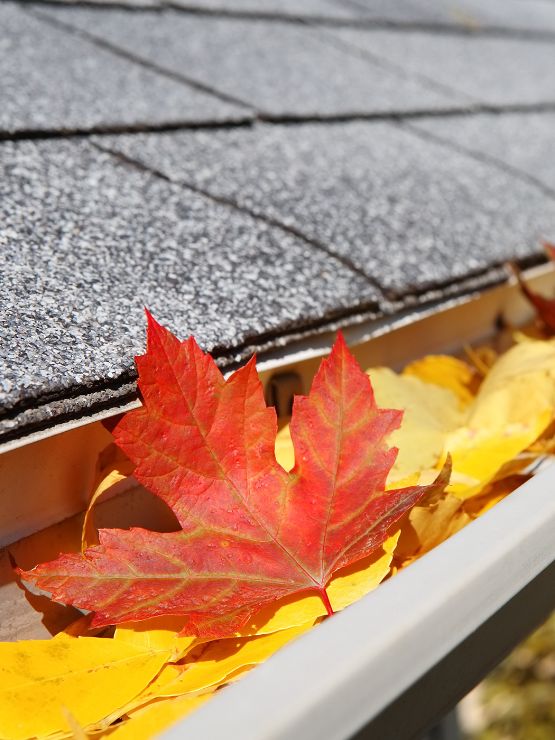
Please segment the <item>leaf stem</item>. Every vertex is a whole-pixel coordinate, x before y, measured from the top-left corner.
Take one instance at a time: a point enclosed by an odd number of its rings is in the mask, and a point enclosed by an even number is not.
[[[326,608],[329,617],[335,613],[332,607],[327,593],[325,589],[319,589],[318,592]]]

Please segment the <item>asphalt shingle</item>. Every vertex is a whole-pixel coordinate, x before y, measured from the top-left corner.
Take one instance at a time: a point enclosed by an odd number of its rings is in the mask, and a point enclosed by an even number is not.
[[[9,133],[25,131],[53,131],[57,132],[166,124],[239,121],[251,115],[246,108],[230,104],[187,85],[167,78],[40,20],[9,3],[0,3],[0,132]]]
[[[362,2],[356,0],[294,0],[173,0],[173,4],[187,9],[234,14],[250,14],[259,16],[301,18],[351,21],[362,18],[378,22],[406,22],[422,20],[432,15],[412,6],[410,0],[367,0]]]
[[[105,6],[114,6],[132,9],[144,9],[159,8],[166,5],[165,0],[33,0],[37,5],[43,3],[50,5],[55,4],[64,5]]]
[[[540,252],[538,238],[555,234],[555,201],[535,186],[498,168],[419,136],[396,125],[380,122],[353,122],[330,125],[310,124],[294,126],[258,125],[250,129],[206,132],[189,132],[101,138],[102,143],[150,167],[156,168],[174,181],[188,183],[214,195],[231,199],[245,208],[291,226],[343,256],[386,289],[402,297],[469,276],[510,258],[523,259]]]
[[[253,106],[264,115],[275,117],[372,114],[463,107],[466,100],[426,86],[408,75],[391,71],[372,61],[338,48],[317,30],[304,25],[276,21],[246,20],[193,15],[171,11],[160,13],[131,13],[112,11],[50,8],[49,15],[80,28],[156,65],[194,79],[211,88]]]
[[[544,113],[492,114],[436,119],[422,119],[411,123],[415,128],[446,140],[464,149],[488,158],[494,158],[526,174],[555,193],[555,113]]]
[[[551,0],[409,0],[413,5],[418,7],[421,12],[427,16],[429,22],[441,25],[449,25],[470,30],[491,29],[501,29],[530,32],[555,32],[555,5]],[[356,0],[360,2],[372,4],[372,0]]]
[[[250,14],[258,16],[302,18],[351,19],[358,15],[356,6],[349,3],[344,3],[340,0],[300,0],[173,0],[173,5],[191,10],[200,10],[219,13],[240,14]]]
[[[71,395],[106,390],[101,401],[129,391],[129,382],[133,380],[133,355],[142,349],[144,338],[144,304],[182,337],[193,333],[206,349],[216,350],[228,361],[242,357],[271,334],[274,338],[315,322],[325,325],[345,313],[373,310],[380,296],[370,284],[336,260],[282,230],[117,161],[86,142],[46,141],[42,142],[5,142],[0,145],[0,247],[3,255],[0,309],[3,354],[0,363],[1,429],[9,435],[21,420],[17,412],[22,412],[25,425],[40,423],[57,413],[55,405],[27,414],[27,407],[40,406],[43,396],[55,402],[64,397],[63,414],[74,408]]]
[[[433,20],[434,14],[423,4],[418,4],[411,0],[396,0],[392,3],[391,0],[346,0],[357,7],[360,18],[374,22],[381,22],[408,26],[415,24],[427,23]]]
[[[332,29],[328,32],[352,47],[387,61],[400,70],[419,74],[479,103],[494,106],[555,104],[555,77],[552,73],[555,63],[555,43],[504,37],[495,38],[479,35],[440,34],[436,32],[412,31],[414,32],[348,29]]]

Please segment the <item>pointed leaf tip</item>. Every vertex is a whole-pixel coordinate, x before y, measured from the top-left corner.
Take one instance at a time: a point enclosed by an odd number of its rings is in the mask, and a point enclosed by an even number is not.
[[[343,332],[340,328],[337,332],[336,336],[335,345],[338,346],[347,347],[347,343]]]
[[[147,321],[147,335],[153,331],[157,331],[162,330],[166,331],[156,319],[147,307],[144,307],[144,309]]]

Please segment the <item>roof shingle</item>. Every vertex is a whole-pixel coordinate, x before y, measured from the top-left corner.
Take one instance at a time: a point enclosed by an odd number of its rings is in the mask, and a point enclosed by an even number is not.
[[[555,34],[548,0],[459,0],[463,15],[453,16],[453,5],[435,0],[284,0],[173,0],[181,9],[151,0],[157,11],[144,9],[142,0],[117,0],[118,8],[70,0],[59,8],[50,3],[0,3],[0,170],[0,272],[0,442],[116,405],[136,396],[132,356],[143,350],[143,304],[181,336],[192,333],[228,368],[255,349],[272,349],[325,330],[377,318],[383,323],[405,308],[475,291],[505,278],[503,260],[541,261],[540,238],[555,239],[555,174],[553,162]]]
[[[0,147],[0,166],[10,176],[0,182],[1,223],[0,240],[3,256],[2,345],[9,348],[0,365],[2,415],[9,418],[43,396],[96,390],[99,378],[108,385],[133,378],[133,356],[142,346],[144,331],[143,307],[147,305],[160,319],[182,335],[194,334],[204,347],[224,355],[228,361],[246,356],[269,332],[276,337],[300,327],[332,321],[338,315],[376,308],[380,296],[369,283],[337,261],[287,232],[122,163],[85,142],[11,142]]]
[[[177,12],[147,13],[104,12],[89,10],[50,8],[47,15],[72,25],[162,68],[191,79],[255,108],[262,116],[275,118],[365,115],[464,107],[466,99],[425,85],[406,73],[393,71],[373,61],[339,48],[317,29],[300,24],[191,15]]]
[[[40,20],[10,3],[0,3],[0,133],[35,132],[62,132],[184,124],[189,123],[242,121],[249,117],[249,111],[143,67]]]
[[[307,124],[293,128],[266,124],[244,129],[145,135],[102,139],[102,144],[154,168],[176,182],[188,183],[217,197],[229,198],[244,208],[292,227],[347,260],[386,290],[401,297],[468,276],[509,259],[528,257],[540,251],[538,237],[555,233],[555,204],[541,189],[498,167],[416,135],[401,127],[383,122],[350,122],[331,125]]]
[[[414,31],[409,33],[396,31],[376,30],[361,30],[342,28],[328,31],[344,43],[363,52],[393,64],[398,70],[422,76],[470,102],[491,106],[555,105],[555,75],[551,74],[555,60],[555,43],[528,39],[477,35],[440,34],[436,32]]]
[[[500,162],[526,175],[555,194],[555,113],[546,112],[542,113],[521,113],[487,114],[449,118],[425,119],[412,121],[410,125],[419,130],[448,141],[465,150],[474,152],[483,157]]]

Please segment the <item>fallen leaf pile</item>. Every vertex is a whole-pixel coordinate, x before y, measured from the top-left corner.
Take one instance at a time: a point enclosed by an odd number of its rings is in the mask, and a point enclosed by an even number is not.
[[[8,739],[85,737],[150,738],[201,705],[214,694],[335,611],[342,610],[493,506],[532,474],[534,464],[554,450],[555,341],[523,338],[498,358],[473,350],[469,360],[430,355],[409,365],[400,374],[383,367],[362,373],[341,337],[319,370],[309,395],[295,399],[292,419],[276,433],[275,410],[266,408],[253,361],[225,381],[209,356],[202,353],[192,338],[182,343],[150,318],[147,354],[137,359],[144,407],[125,416],[113,433],[124,455],[112,445],[101,457],[98,476],[87,511],[59,559],[41,564],[39,534],[26,540],[38,566],[21,572],[22,579],[52,594],[55,600],[93,611],[51,639],[0,644],[0,737]],[[93,518],[98,503],[130,486],[149,488],[174,511],[177,531],[100,529],[98,541]],[[453,473],[448,481],[449,455]]]

